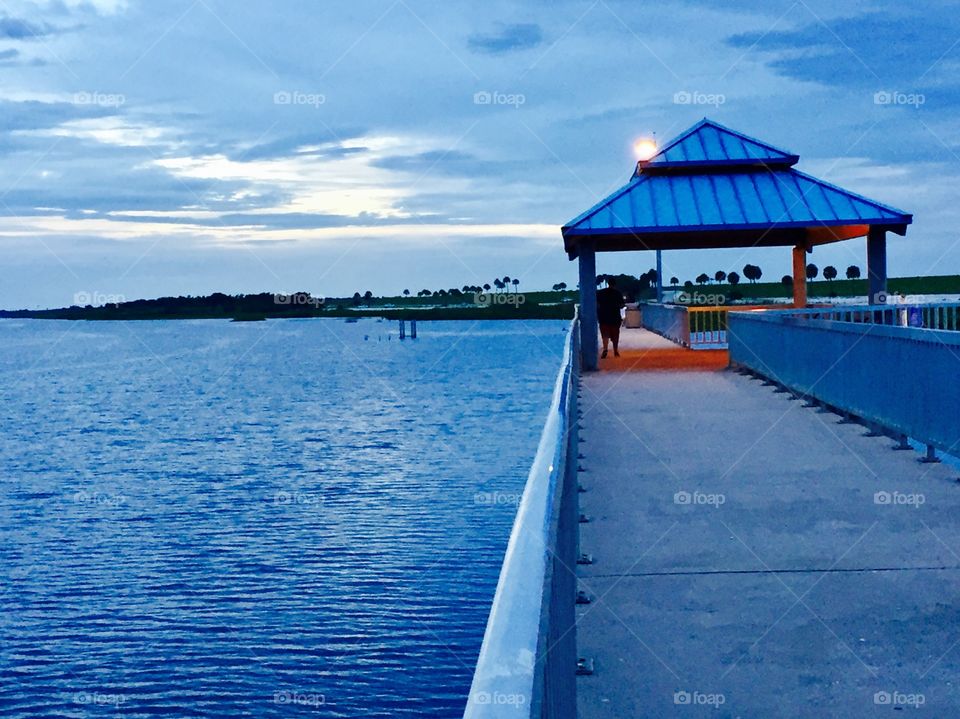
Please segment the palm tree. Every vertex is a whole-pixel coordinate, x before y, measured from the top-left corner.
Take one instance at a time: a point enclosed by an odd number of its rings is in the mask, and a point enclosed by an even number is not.
[[[518,288],[520,283],[519,279],[515,278],[512,280],[512,284],[514,287],[514,293],[517,294],[518,292]]]
[[[837,276],[838,273],[836,267],[828,265],[823,270],[823,277],[829,281],[834,280]]]
[[[678,286],[680,282],[678,278],[674,276],[675,277],[671,277],[670,282],[671,286]]]
[[[846,270],[846,279],[856,279],[860,278],[861,274],[859,267],[855,265],[850,265]]]
[[[491,286],[489,283],[485,283],[483,286],[484,291],[490,292]]]
[[[503,281],[498,278],[494,280],[494,286],[496,289],[498,291],[504,288],[504,284]]]
[[[507,288],[509,291],[509,286],[511,282],[511,278],[508,276],[504,276],[502,280],[502,286]]]

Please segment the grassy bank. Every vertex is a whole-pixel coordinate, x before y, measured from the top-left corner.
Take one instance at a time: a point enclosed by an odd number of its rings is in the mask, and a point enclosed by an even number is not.
[[[518,293],[506,292],[489,294],[478,303],[472,294],[420,297],[413,296],[315,299],[305,292],[289,296],[266,293],[230,296],[219,293],[204,297],[183,297],[133,301],[96,307],[73,307],[45,310],[0,311],[0,318],[18,318],[103,321],[206,319],[230,319],[238,321],[256,321],[272,318],[301,318],[316,317],[339,318],[380,317],[390,319],[451,320],[516,319],[571,319],[578,295],[577,291],[538,291]],[[722,295],[726,301],[760,302],[792,297],[792,287],[778,282],[746,283],[732,285],[725,283],[707,283],[693,288],[671,287],[664,289],[692,291],[708,295]],[[890,294],[919,295],[960,294],[960,275],[891,278],[888,284]],[[832,280],[808,282],[808,295],[812,297],[866,298],[867,280]],[[640,300],[651,299],[656,293],[647,287],[636,291]],[[621,276],[620,288],[628,289],[633,278]]]

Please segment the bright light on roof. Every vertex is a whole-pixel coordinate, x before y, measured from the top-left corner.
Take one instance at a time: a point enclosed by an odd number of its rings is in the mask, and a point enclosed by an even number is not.
[[[658,149],[655,141],[648,138],[640,138],[634,144],[634,149],[636,156],[639,161],[643,161],[651,159],[656,154]]]

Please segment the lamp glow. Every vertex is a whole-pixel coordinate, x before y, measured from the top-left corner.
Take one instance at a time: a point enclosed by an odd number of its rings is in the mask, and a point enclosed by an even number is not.
[[[634,150],[636,157],[639,161],[649,160],[656,155],[658,149],[655,141],[648,138],[640,138],[634,144]]]

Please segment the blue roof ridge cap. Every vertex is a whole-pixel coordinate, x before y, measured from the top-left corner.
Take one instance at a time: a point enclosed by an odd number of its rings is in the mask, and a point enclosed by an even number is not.
[[[796,154],[728,127],[705,117],[675,137],[658,150],[657,154],[644,163],[644,166],[656,167],[661,166],[673,166],[682,164],[686,161],[656,161],[657,157],[665,154],[670,149],[679,144],[704,127],[710,126],[718,130],[732,135],[764,148],[781,156],[782,162],[800,158]],[[773,158],[751,158],[759,163]],[[722,165],[724,161],[705,161]]]

